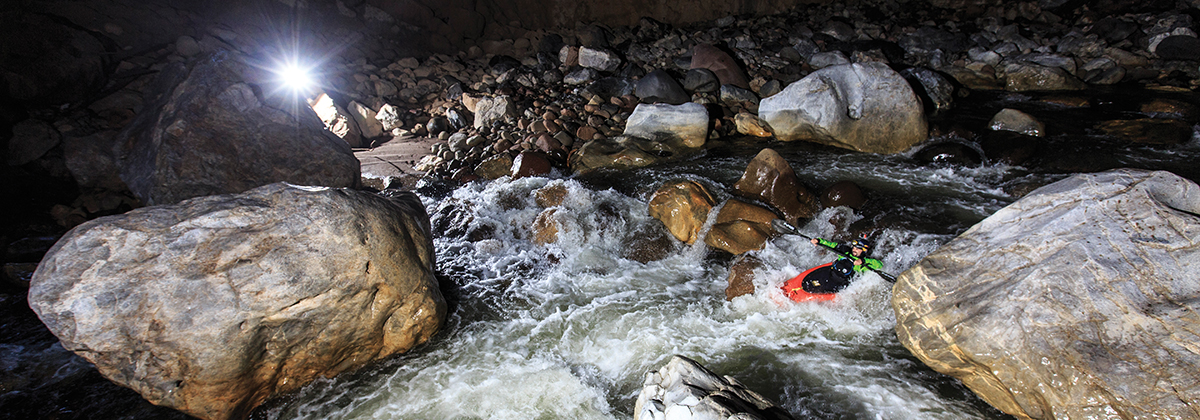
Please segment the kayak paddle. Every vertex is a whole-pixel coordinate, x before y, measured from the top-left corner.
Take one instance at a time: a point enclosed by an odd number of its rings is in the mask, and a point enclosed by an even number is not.
[[[806,239],[812,240],[813,238],[802,233],[795,227],[781,219],[772,219],[772,226],[774,230],[780,233],[796,235]],[[875,272],[889,282],[894,283],[898,280],[895,277],[881,270],[875,269],[869,266],[865,266],[869,269]],[[843,257],[854,260],[858,258],[848,254],[841,252],[834,248],[822,245],[827,249]]]

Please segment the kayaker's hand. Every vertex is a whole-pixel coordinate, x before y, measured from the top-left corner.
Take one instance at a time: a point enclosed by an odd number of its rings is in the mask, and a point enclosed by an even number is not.
[[[863,260],[861,259],[857,259],[857,257],[854,261],[854,265],[859,266],[863,264]]]
[[[818,245],[819,243],[818,239],[814,238],[809,241],[814,245]]]

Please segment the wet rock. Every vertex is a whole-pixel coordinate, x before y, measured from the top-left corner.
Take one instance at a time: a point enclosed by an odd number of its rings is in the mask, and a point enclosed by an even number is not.
[[[649,206],[649,215],[662,222],[673,236],[680,241],[689,245],[693,244],[699,237],[699,232],[707,220],[709,214],[716,202],[706,188],[695,181],[677,181],[665,184],[657,189],[650,199]]]
[[[683,84],[683,88],[688,92],[711,93],[719,91],[721,85],[720,81],[712,71],[705,68],[688,69]]]
[[[992,66],[980,63],[971,63],[977,65],[969,65],[965,67],[955,66],[950,66],[942,67],[941,69],[955,79],[958,83],[967,88],[977,90],[1000,90],[1004,88],[1003,83],[998,79]]]
[[[476,109],[474,123],[475,128],[491,127],[493,124],[504,122],[517,117],[518,113],[512,99],[507,96],[498,96],[481,98],[476,105]]]
[[[1095,174],[1079,174],[1037,190],[972,227],[899,276],[893,292],[897,336],[904,346],[932,369],[957,378],[992,406],[1020,418],[1112,416],[1127,418],[1191,417],[1195,407],[1179,395],[1194,395],[1200,384],[1191,372],[1200,366],[1200,355],[1187,349],[1197,342],[1196,318],[1189,306],[1180,304],[1200,299],[1194,262],[1200,259],[1195,239],[1200,227],[1200,186],[1170,173],[1127,169]]]
[[[983,133],[980,145],[989,161],[997,162],[1009,165],[1018,166],[1023,165],[1037,154],[1038,148],[1042,141],[1038,138],[1011,131],[988,131]]]
[[[1154,53],[1164,60],[1181,60],[1200,61],[1200,39],[1194,36],[1180,35],[1166,37],[1158,43]]]
[[[332,98],[323,93],[308,104],[325,125],[327,129],[351,147],[363,147],[364,144],[361,131],[354,117],[346,110],[334,102]]]
[[[647,139],[656,142],[674,144],[686,148],[699,148],[703,146],[708,136],[708,128],[709,118],[707,110],[703,105],[692,103],[686,103],[681,105],[660,105],[638,104],[626,123],[624,135]]]
[[[1157,98],[1142,104],[1139,108],[1140,112],[1152,114],[1158,114],[1175,118],[1190,122],[1195,122],[1200,121],[1200,107],[1184,101],[1162,98]]]
[[[761,100],[758,114],[773,128],[776,138],[783,141],[804,140],[870,153],[895,153],[906,150],[927,137],[927,124],[922,104],[903,77],[882,63],[856,63],[819,70],[792,84],[777,95]]]
[[[145,399],[201,418],[218,419],[243,418],[260,402],[301,388],[315,379],[333,376],[406,351],[428,340],[444,321],[446,306],[435,279],[429,220],[417,196],[407,192],[386,198],[353,190],[299,187],[276,183],[241,194],[203,197],[168,206],[147,207],[91,221],[72,230],[52,248],[33,277],[29,294],[30,306],[64,346],[91,362],[106,378],[140,393]]]
[[[1045,125],[1032,116],[1021,111],[1009,108],[1005,108],[995,114],[988,124],[989,129],[997,131],[1010,131],[1023,134],[1028,136],[1041,137],[1045,137]]]
[[[640,262],[644,264],[649,262],[662,260],[678,249],[678,242],[664,229],[660,226],[650,225],[644,225],[624,238],[621,253],[622,258]]]
[[[348,111],[355,121],[365,139],[372,139],[384,135],[383,126],[376,117],[377,113],[368,106],[353,101],[348,104]],[[364,143],[364,146],[369,145]]]
[[[1096,125],[1096,129],[1106,135],[1118,138],[1133,143],[1159,145],[1168,145],[1184,143],[1190,141],[1194,133],[1192,125],[1186,122],[1172,119],[1161,119],[1143,118],[1132,120],[1116,120],[1103,122]]]
[[[555,217],[558,213],[558,208],[550,208],[544,210],[538,214],[534,221],[532,226],[533,238],[533,242],[540,245],[544,245],[558,242],[558,235],[562,225]]]
[[[735,255],[739,255],[750,251],[763,249],[766,240],[778,235],[771,226],[771,221],[779,218],[771,211],[762,207],[737,200],[727,200],[719,212],[713,225],[705,237],[705,242],[708,246],[728,252]]]
[[[845,206],[857,210],[861,209],[866,202],[866,198],[861,189],[858,185],[851,181],[839,181],[825,189],[821,196],[821,206],[827,208],[841,206]]]
[[[979,152],[974,148],[958,142],[941,142],[924,147],[913,155],[914,159],[924,164],[967,166],[970,167],[978,166],[983,163],[983,158]]]
[[[514,160],[512,156],[507,153],[501,153],[486,159],[475,168],[474,173],[481,178],[488,180],[494,180],[506,176],[511,175]]]
[[[562,205],[569,192],[564,184],[560,182],[555,182],[534,191],[534,198],[538,206],[545,208],[554,207]]]
[[[757,116],[747,112],[742,112],[736,115],[734,119],[737,131],[742,134],[762,138],[768,138],[773,136],[769,125]]]
[[[744,89],[750,89],[748,78],[735,59],[727,53],[719,48],[709,44],[697,44],[693,49],[692,60],[689,69],[706,69],[712,71],[717,77],[721,85],[731,84]]]
[[[755,292],[754,280],[755,278],[754,271],[761,268],[764,264],[761,259],[751,254],[741,254],[734,260],[727,280],[728,284],[725,290],[726,300],[729,301],[736,297],[746,295],[751,295]]]
[[[676,355],[658,371],[647,373],[642,389],[635,404],[634,418],[638,420],[670,419],[697,420],[703,419],[730,420],[761,419],[766,420],[789,420],[794,419],[787,412],[762,396],[748,389],[731,376],[719,376],[690,359]]]
[[[690,101],[690,97],[681,85],[665,71],[659,69],[651,72],[637,82],[636,93],[639,98],[645,103],[664,103],[674,105],[678,105]]]
[[[1039,91],[1082,90],[1088,86],[1062,68],[1045,66],[1031,63],[1010,63],[1005,66],[1005,89],[1014,92]]]
[[[58,145],[61,139],[59,132],[51,124],[35,119],[29,119],[15,124],[12,128],[13,137],[8,142],[6,163],[10,166],[19,166],[36,160]]]
[[[771,206],[782,214],[785,221],[794,225],[802,218],[811,218],[819,209],[819,200],[801,184],[790,164],[773,149],[763,148],[748,165],[743,175],[734,185],[734,193],[744,197],[761,201]]]
[[[160,74],[153,95],[158,100],[124,129],[116,141],[121,178],[138,198],[148,205],[173,203],[191,197],[244,191],[263,185],[281,181],[301,185],[339,187],[356,186],[360,183],[359,163],[346,143],[325,130],[316,115],[292,103],[276,103],[282,98],[257,96],[268,89],[255,89],[250,83],[268,83],[273,77],[248,64],[243,57],[230,53],[222,60],[195,60],[191,69],[180,65],[170,66]],[[295,116],[287,112],[300,109]]]
[[[951,81],[937,72],[926,68],[912,67],[899,72],[905,79],[909,81],[915,92],[926,104],[926,111],[932,113],[946,111],[952,108],[955,87]]]
[[[542,176],[550,174],[553,166],[549,156],[545,152],[526,151],[520,153],[514,158],[511,170],[511,175],[513,179],[517,179],[532,176]]]

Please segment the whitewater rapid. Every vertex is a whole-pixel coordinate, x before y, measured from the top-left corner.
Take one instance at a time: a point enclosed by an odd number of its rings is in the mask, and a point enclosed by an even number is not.
[[[725,301],[729,260],[714,256],[704,244],[677,245],[661,260],[643,263],[621,257],[630,237],[659,222],[648,216],[649,193],[664,179],[683,177],[718,186],[727,182],[747,160],[732,158],[694,168],[683,167],[665,172],[648,171],[622,182],[623,191],[563,177],[508,179],[467,185],[441,200],[425,199],[431,214],[453,205],[469,231],[487,227],[482,238],[466,233],[436,238],[439,272],[458,287],[448,325],[431,343],[411,353],[353,375],[319,381],[268,412],[275,419],[629,419],[646,373],[658,369],[677,353],[694,359],[720,374],[732,376],[800,418],[958,419],[1003,417],[953,380],[923,367],[895,339],[889,284],[876,274],[864,274],[834,302],[793,304],[778,289],[784,281],[809,267],[830,261],[834,256],[793,235],[776,238],[755,254],[765,262],[755,273],[755,293]],[[987,177],[1006,168],[854,171],[861,163],[825,159],[821,172],[802,175],[824,182],[851,178],[867,187],[887,182],[894,196],[928,195],[942,201],[921,205],[950,206],[967,218],[982,218],[1005,204],[1006,197]],[[875,237],[885,271],[898,274],[953,236],[888,227]],[[544,245],[534,242],[533,222],[545,209],[536,205],[535,191],[548,187],[565,188],[567,197],[550,218],[559,226],[558,241]],[[826,209],[801,229],[806,235],[837,238],[838,226],[858,220],[854,211],[841,207]]]

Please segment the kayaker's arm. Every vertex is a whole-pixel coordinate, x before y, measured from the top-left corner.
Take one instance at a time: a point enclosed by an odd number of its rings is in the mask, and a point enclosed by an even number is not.
[[[871,258],[861,258],[856,261],[854,268],[855,272],[877,271],[882,269],[883,264],[879,260]]]
[[[842,245],[836,242],[830,241],[820,238],[812,238],[810,242],[815,245],[822,246],[832,249],[836,250]]]

